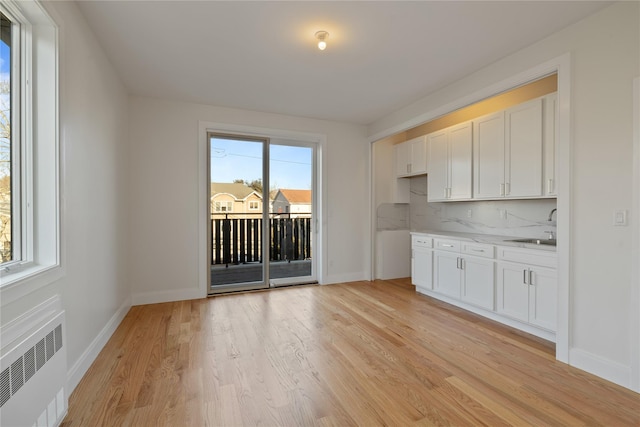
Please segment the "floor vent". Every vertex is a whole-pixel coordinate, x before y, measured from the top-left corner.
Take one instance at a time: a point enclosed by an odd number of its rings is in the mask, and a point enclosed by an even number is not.
[[[18,426],[35,426],[54,427],[59,425],[67,411],[67,402],[65,393],[66,375],[66,348],[63,341],[64,331],[64,312],[60,310],[56,313],[50,311],[39,316],[33,316],[11,327],[23,329],[23,333],[12,333],[16,338],[8,349],[4,346],[0,360],[0,425],[9,427]]]

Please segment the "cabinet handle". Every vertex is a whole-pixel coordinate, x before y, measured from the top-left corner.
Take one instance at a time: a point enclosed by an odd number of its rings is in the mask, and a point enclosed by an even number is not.
[[[553,191],[553,179],[548,179],[547,186],[547,191],[548,193],[552,193]]]
[[[447,197],[448,199],[448,190],[449,189],[445,188],[443,189],[444,195],[445,200]]]
[[[505,184],[500,184],[500,196],[504,196],[505,194]]]
[[[479,252],[486,252],[484,251],[486,250],[482,249],[471,248],[472,251]]]
[[[460,269],[463,270],[464,270],[464,260],[465,262],[464,258],[460,258]]]
[[[523,269],[523,282],[524,284],[528,284],[527,279],[527,272],[528,272],[526,268],[524,271]]]
[[[529,285],[533,285],[533,271],[531,270],[529,270],[529,275],[528,273],[529,279]]]
[[[441,246],[446,247],[454,248],[453,247],[453,245],[451,244],[441,244]]]
[[[510,193],[510,183],[505,183],[505,195],[509,195]]]

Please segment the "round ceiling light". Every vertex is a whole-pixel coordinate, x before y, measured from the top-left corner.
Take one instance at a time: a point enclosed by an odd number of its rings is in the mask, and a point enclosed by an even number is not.
[[[327,37],[328,39],[329,33],[325,31],[316,31],[315,36],[318,41],[317,45],[319,50],[325,50],[327,45],[326,40]]]

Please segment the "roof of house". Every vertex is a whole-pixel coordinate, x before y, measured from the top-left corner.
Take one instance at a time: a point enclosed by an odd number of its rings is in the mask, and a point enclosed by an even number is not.
[[[225,193],[234,196],[237,200],[241,200],[245,199],[254,192],[259,198],[263,197],[258,192],[242,183],[217,183],[211,182],[211,198],[217,194]]]
[[[290,204],[312,204],[312,194],[311,190],[287,189],[280,189],[279,192],[288,200]]]

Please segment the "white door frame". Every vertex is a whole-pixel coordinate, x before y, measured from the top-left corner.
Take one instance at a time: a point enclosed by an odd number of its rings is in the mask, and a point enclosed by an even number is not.
[[[633,172],[632,195],[631,217],[632,233],[632,262],[630,310],[631,322],[630,328],[631,332],[630,340],[631,348],[631,381],[630,388],[636,392],[640,392],[640,76],[633,79]]]
[[[208,296],[210,268],[207,227],[209,211],[208,195],[210,186],[207,185],[209,173],[208,150],[209,141],[207,135],[210,133],[233,134],[251,137],[265,138],[273,140],[288,140],[317,145],[315,157],[315,177],[316,189],[313,193],[313,203],[315,207],[314,230],[314,251],[316,278],[321,285],[324,279],[325,267],[323,260],[327,259],[326,253],[326,235],[323,228],[323,220],[326,216],[324,169],[323,154],[326,149],[326,135],[321,134],[269,128],[204,121],[199,121],[198,175],[199,179],[198,200],[198,286],[200,294],[204,297]]]

